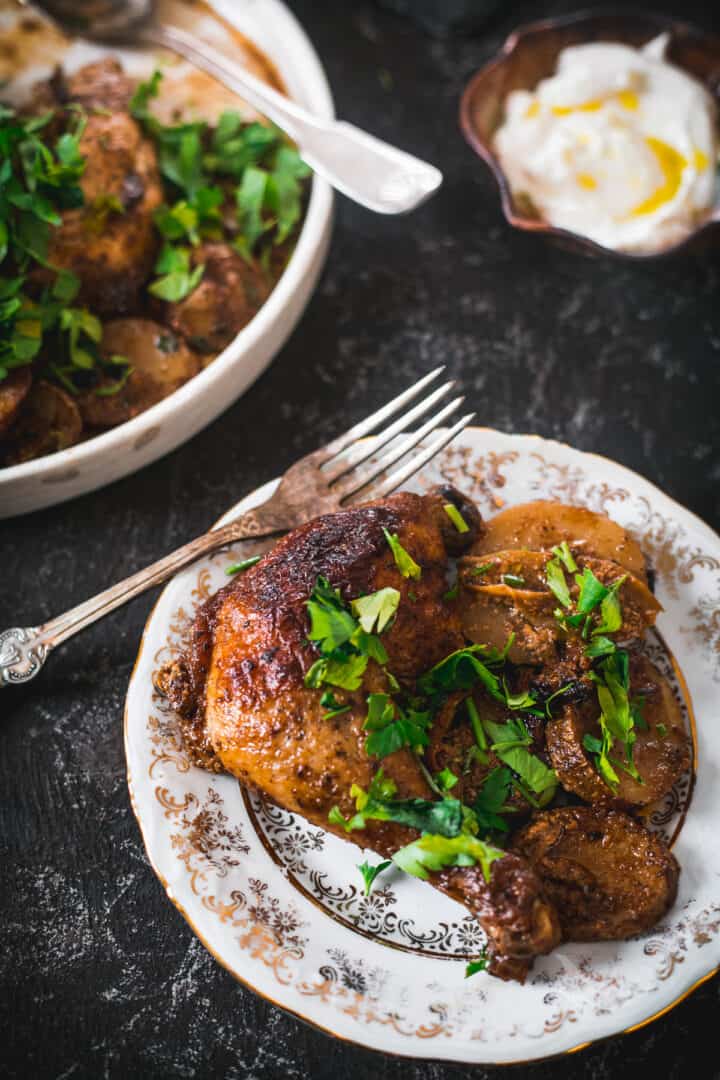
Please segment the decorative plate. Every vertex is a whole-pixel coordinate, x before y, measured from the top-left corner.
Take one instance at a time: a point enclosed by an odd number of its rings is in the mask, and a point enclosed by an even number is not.
[[[468,429],[413,485],[420,491],[443,477],[473,496],[486,516],[506,505],[538,498],[557,499],[604,511],[636,535],[656,569],[658,596],[665,608],[648,648],[671,678],[693,736],[697,776],[688,774],[650,815],[650,824],[672,843],[682,867],[679,896],[667,919],[646,935],[626,942],[564,945],[536,963],[524,987],[480,974],[465,981],[465,959],[479,952],[483,934],[464,908],[417,880],[390,869],[366,899],[356,865],[364,859],[363,851],[242,790],[232,777],[212,775],[189,765],[174,715],[153,689],[153,671],[181,648],[194,609],[227,580],[224,567],[249,553],[247,545],[200,562],[167,585],[148,622],[127,697],[125,732],[130,794],[151,862],[168,893],[205,945],[237,978],[269,1000],[338,1037],[394,1054],[475,1063],[513,1063],[570,1051],[602,1037],[634,1029],[668,1010],[720,967],[720,836],[714,802],[720,755],[717,700],[720,695],[720,536],[645,480],[611,461],[531,436],[510,436],[486,429]],[[226,515],[227,519],[268,497],[274,481],[251,495]]]

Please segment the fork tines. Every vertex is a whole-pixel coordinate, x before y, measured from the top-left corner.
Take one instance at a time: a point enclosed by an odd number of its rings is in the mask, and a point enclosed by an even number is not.
[[[428,462],[471,422],[475,413],[466,414],[450,428],[442,428],[434,439],[403,462],[405,458],[458,409],[464,400],[464,396],[458,396],[435,412],[416,430],[399,438],[418,419],[434,408],[455,386],[454,379],[446,382],[423,397],[385,427],[386,422],[411,402],[444,371],[444,367],[438,367],[367,418],[327,445],[323,453],[323,469],[330,484],[330,490],[343,502],[356,495],[379,477],[388,474],[371,491],[363,492],[362,498],[382,497],[399,487]],[[375,455],[389,443],[390,447],[380,458]],[[374,459],[363,470],[357,467],[370,458]],[[387,474],[387,470],[401,462],[398,468]],[[374,432],[373,438],[366,441],[364,437]]]

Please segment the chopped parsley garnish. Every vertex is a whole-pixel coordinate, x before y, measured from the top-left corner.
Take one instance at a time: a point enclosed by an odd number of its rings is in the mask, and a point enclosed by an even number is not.
[[[386,694],[377,693],[368,695],[368,712],[363,728],[371,733],[366,740],[365,747],[367,753],[381,759],[405,747],[416,750],[426,747],[429,741],[428,731],[432,719],[430,711],[419,711],[409,707],[404,710]]]
[[[513,696],[506,684],[491,668],[503,666],[515,636],[511,634],[502,652],[487,646],[476,644],[457,650],[449,655],[420,677],[418,684],[421,693],[431,696],[448,693],[454,690],[471,689],[479,684],[494,698],[512,710],[534,708],[535,697],[527,691]]]
[[[623,625],[622,612],[618,594],[620,588],[628,576],[624,575],[607,590],[601,602],[601,621],[593,631],[593,635],[607,634],[616,632]]]
[[[358,865],[357,868],[360,872],[362,876],[364,884],[364,892],[365,896],[369,896],[376,878],[385,870],[392,865],[391,860],[386,860],[372,867],[366,862]]]
[[[546,577],[546,583],[559,602],[564,608],[569,609],[572,605],[569,589],[561,563],[559,559],[554,558],[548,561],[545,571]]]
[[[435,776],[435,784],[440,791],[445,794],[453,789],[459,781],[459,777],[455,775],[449,767],[446,767]]]
[[[384,535],[391,550],[397,567],[403,577],[407,579],[420,580],[422,571],[419,565],[400,543],[397,534],[390,534],[386,528],[383,528]]]
[[[220,208],[227,196],[235,214],[233,246],[246,259],[265,259],[273,248],[286,242],[295,231],[302,213],[302,181],[310,175],[310,170],[293,146],[289,145],[279,129],[258,123],[246,123],[238,112],[224,111],[212,132],[204,121],[165,125],[150,111],[151,102],[158,95],[162,74],[156,70],[150,80],[139,85],[130,103],[131,111],[155,142],[162,176],[179,199],[159,210],[154,221],[167,242],[181,241],[196,245],[202,241],[221,238],[223,226]]]
[[[575,574],[575,580],[579,589],[578,599],[576,606],[578,613],[585,615],[589,613],[607,596],[608,590],[599,580],[589,568],[585,567],[581,574]]]
[[[525,580],[523,576],[510,573],[506,573],[502,575],[502,580],[505,585],[515,588],[523,588],[525,584]]]
[[[80,182],[87,163],[79,147],[86,123],[86,113],[80,106],[70,105],[37,117],[20,117],[11,109],[0,105],[0,261],[12,266],[12,277],[0,278],[0,382],[13,370],[31,363],[46,344],[48,359],[43,365],[42,376],[58,384],[72,394],[97,387],[102,397],[118,393],[131,373],[125,357],[102,358],[99,348],[103,330],[98,319],[84,307],[72,306],[80,288],[80,281],[72,272],[54,267],[48,260],[53,229],[62,225],[62,211],[83,207],[84,197]],[[52,283],[41,288],[33,281],[32,271],[39,265],[54,276]],[[53,118],[61,118],[62,133],[52,140],[44,133]],[[87,207],[86,222],[90,227],[97,208]],[[104,205],[115,204],[115,195],[99,196]]]
[[[469,527],[459,510],[453,503],[448,502],[443,505],[444,511],[459,533],[463,534],[469,531]]]
[[[506,804],[512,785],[512,775],[510,769],[504,766],[496,766],[486,777],[477,795],[473,808],[481,832],[490,832],[494,831],[507,832],[509,827],[501,814],[507,809]]]
[[[490,748],[499,760],[509,767],[532,792],[543,797],[543,801],[549,801],[557,787],[557,775],[541,759],[527,749],[534,742],[523,720],[518,716],[503,724],[497,724],[488,720],[483,720],[483,725],[491,742]]]
[[[663,738],[667,737],[667,733],[668,734],[666,725],[662,723],[658,723],[655,729],[662,739]]]
[[[490,880],[491,866],[494,861],[503,857],[505,852],[473,836],[466,833],[452,837],[427,833],[417,840],[405,846],[394,854],[393,862],[407,873],[427,881],[431,872],[454,866],[480,866],[486,881]]]
[[[466,706],[477,745],[478,750],[484,753],[488,748],[488,741],[477,708],[473,699],[470,697],[466,699]]]
[[[436,801],[430,801],[418,798],[396,799],[397,785],[379,769],[366,791],[354,784],[351,789],[351,796],[355,799],[356,813],[346,820],[337,806],[332,808],[328,817],[330,823],[340,826],[347,832],[364,829],[369,820],[389,821],[425,832],[430,832],[445,837],[455,837],[460,834],[463,823],[462,805],[457,799],[447,798]]]
[[[337,701],[332,691],[327,691],[322,694],[320,701],[321,706],[329,710],[324,715],[324,719],[328,719],[346,712],[350,710],[351,706]]]
[[[568,545],[567,541],[563,541],[560,545],[552,549],[552,553],[564,566],[568,572],[573,573],[578,570],[577,564]]]
[[[384,666],[388,658],[385,649],[377,635],[366,632],[345,604],[339,591],[333,588],[325,577],[319,576],[310,598],[306,603],[311,623],[308,640],[316,643],[321,655],[312,665],[305,675],[305,686],[316,689],[326,684],[349,690],[359,689],[370,658]]]
[[[312,626],[307,636],[310,641],[317,642],[324,655],[331,653],[350,640],[357,630],[358,622],[347,609],[339,591],[331,586],[326,578],[319,576],[310,598],[306,603]]]
[[[588,658],[593,659],[612,654],[616,651],[617,646],[612,640],[604,636],[600,635],[593,638],[585,650],[585,654]]]
[[[400,601],[400,592],[393,588],[387,587],[369,595],[356,599],[351,602],[352,611],[359,621],[363,629],[368,633],[376,632],[381,634],[388,625],[395,615]]]
[[[181,301],[196,288],[204,274],[204,263],[190,269],[191,251],[186,247],[166,244],[161,250],[154,267],[154,272],[159,275],[148,287],[148,292],[159,299],[171,302]]]
[[[582,744],[594,758],[594,764],[599,774],[611,790],[615,791],[619,783],[618,768],[623,770],[642,784],[641,778],[633,761],[633,747],[636,740],[636,715],[639,707],[629,701],[629,674],[628,653],[622,650],[618,650],[604,658],[592,674],[595,683],[600,711],[599,721],[601,739],[586,732]],[[623,758],[610,757],[614,744],[619,743]]]
[[[260,555],[255,555],[227,567],[225,573],[230,576],[243,572],[255,565],[260,561],[261,557]]]
[[[573,689],[573,683],[568,683],[561,687],[550,695],[545,701],[544,704],[545,715],[548,720],[552,718],[551,704],[558,698],[565,695],[569,691]]]
[[[493,563],[486,563],[474,568],[470,570],[470,576],[479,576],[484,574],[493,567]]]
[[[465,979],[469,978],[476,974],[487,970],[489,962],[489,959],[487,951],[487,946],[485,946],[477,959],[469,962],[466,966],[465,973]]]
[[[459,592],[459,582],[456,581],[454,585],[446,591],[443,595],[443,600],[447,602],[451,602],[458,598]]]

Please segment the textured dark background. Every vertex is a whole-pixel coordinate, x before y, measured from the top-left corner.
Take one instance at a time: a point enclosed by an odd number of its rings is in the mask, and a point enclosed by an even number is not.
[[[720,525],[720,293],[719,255],[643,267],[583,258],[509,231],[501,217],[494,185],[456,131],[457,101],[467,77],[493,52],[513,25],[537,14],[571,10],[569,3],[507,3],[503,15],[473,37],[438,39],[373,5],[293,0],[326,65],[340,114],[442,165],[447,179],[441,193],[417,214],[400,220],[381,219],[339,200],[332,254],[317,292],[292,340],[257,384],[219,420],[184,447],[144,472],[64,506],[0,525],[0,626],[37,623],[151,561],[209,525],[236,499],[442,361],[462,382],[481,423],[509,431],[541,433],[608,455],[639,471],[716,526]],[[2,693],[0,737],[0,1032],[0,1075],[25,1078],[212,1077],[296,1080],[370,1076],[385,1080],[438,1080],[472,1071],[434,1064],[405,1062],[341,1044],[287,1016],[239,986],[205,951],[168,900],[149,867],[129,803],[120,730],[125,689],[151,599],[147,595],[67,645],[33,685]],[[514,1071],[537,1080],[583,1077],[635,1078],[643,1067],[662,1077],[717,1077],[711,1055],[720,984],[714,979],[653,1026],[564,1059]],[[685,2],[677,13],[709,26],[713,4]]]

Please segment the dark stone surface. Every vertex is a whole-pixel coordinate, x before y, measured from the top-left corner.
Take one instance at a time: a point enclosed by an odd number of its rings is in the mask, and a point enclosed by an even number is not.
[[[301,324],[268,373],[218,421],[177,452],[142,473],[67,505],[0,525],[0,625],[31,624],[48,617],[152,560],[208,526],[229,504],[441,361],[460,377],[481,424],[557,437],[617,459],[645,475],[714,525],[719,526],[720,259],[715,256],[638,268],[606,260],[591,261],[510,232],[502,220],[493,183],[459,136],[456,125],[457,96],[470,73],[490,55],[513,24],[540,13],[570,9],[570,3],[523,3],[475,39],[434,40],[403,20],[370,6],[295,0],[294,6],[324,57],[341,115],[438,162],[446,172],[446,187],[414,217],[384,220],[340,201],[332,253],[320,287]],[[210,958],[167,899],[147,862],[128,800],[121,732],[125,688],[152,597],[146,595],[65,647],[32,686],[2,693],[0,769],[1,920],[0,1075],[25,1078],[176,1077],[208,1076],[329,1080],[341,1076],[425,1080],[490,1072],[395,1060],[332,1041],[245,991]],[[718,1014],[718,982],[714,979],[654,1026],[564,1059],[515,1071],[534,1080],[592,1077],[634,1078],[643,1067],[662,1077],[718,1077],[708,1038]],[[683,14],[709,24],[711,4],[684,3]]]

